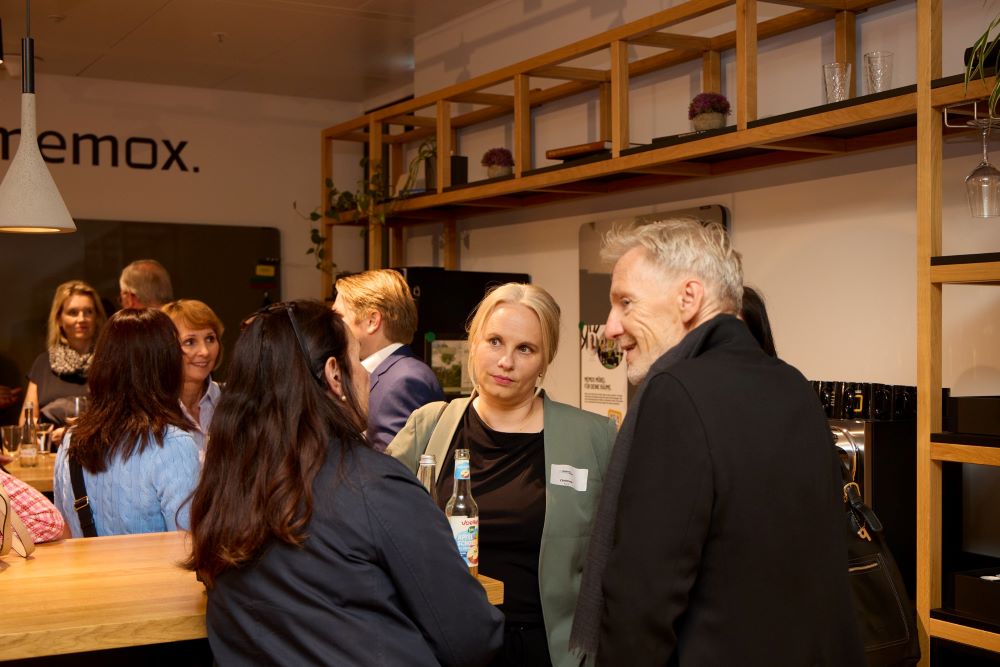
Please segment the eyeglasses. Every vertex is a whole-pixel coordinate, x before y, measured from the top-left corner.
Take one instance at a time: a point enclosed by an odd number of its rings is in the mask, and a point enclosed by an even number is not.
[[[269,305],[259,310],[241,322],[240,327],[241,332],[251,325],[253,321],[262,315],[269,315],[279,311],[284,311],[287,315],[290,322],[302,356],[313,377],[318,381],[323,388],[326,388],[326,383],[321,370],[316,372],[313,368],[310,355],[301,331],[293,314],[295,308],[293,303],[281,302],[277,302]]]

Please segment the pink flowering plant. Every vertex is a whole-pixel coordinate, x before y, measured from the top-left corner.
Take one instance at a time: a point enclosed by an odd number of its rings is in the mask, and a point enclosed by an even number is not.
[[[481,161],[482,166],[488,167],[492,166],[509,167],[514,167],[514,162],[512,154],[507,148],[501,147],[488,149],[484,154]]]
[[[702,92],[695,96],[692,100],[689,106],[689,119],[693,119],[698,115],[703,113],[716,112],[728,116],[731,112],[731,105],[725,96],[714,92]]]

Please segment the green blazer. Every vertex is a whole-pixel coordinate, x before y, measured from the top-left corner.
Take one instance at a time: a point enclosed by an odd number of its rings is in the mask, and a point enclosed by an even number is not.
[[[546,485],[546,509],[539,556],[538,574],[542,609],[553,667],[577,666],[579,659],[568,652],[568,641],[590,534],[592,517],[596,510],[616,430],[613,420],[551,400],[544,394],[544,446]],[[416,472],[421,454],[434,454],[437,461],[441,463],[473,397],[454,400],[450,403],[436,402],[428,404],[414,411],[403,428],[389,444],[387,452]],[[577,487],[566,485],[568,474],[575,475]],[[553,484],[553,466],[567,466],[555,469],[557,483]],[[586,471],[586,485],[581,484],[582,471]]]

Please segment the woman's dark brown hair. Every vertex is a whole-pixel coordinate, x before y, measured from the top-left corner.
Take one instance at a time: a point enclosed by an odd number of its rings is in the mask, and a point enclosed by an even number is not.
[[[71,445],[68,456],[92,473],[103,472],[117,455],[124,460],[154,444],[160,447],[167,427],[171,425],[191,431],[195,426],[183,415],[179,405],[179,394],[182,383],[182,357],[177,341],[176,330],[170,318],[158,311],[126,309],[114,314],[100,333],[88,377],[90,404],[72,432]]]
[[[336,437],[343,445],[341,452],[364,444],[365,417],[351,377],[347,330],[340,317],[324,304],[307,300],[270,305],[250,318],[235,345],[224,391],[211,425],[203,472],[193,498],[191,510],[192,555],[184,565],[196,571],[208,588],[225,569],[240,566],[255,557],[271,538],[293,545],[302,544],[313,509],[312,483],[326,458],[329,440]],[[323,368],[331,357],[337,361],[345,400],[332,396],[323,378]]]
[[[744,285],[743,293],[742,308],[740,316],[744,321],[754,337],[766,354],[772,357],[777,357],[776,349],[763,295],[758,291],[751,287]]]

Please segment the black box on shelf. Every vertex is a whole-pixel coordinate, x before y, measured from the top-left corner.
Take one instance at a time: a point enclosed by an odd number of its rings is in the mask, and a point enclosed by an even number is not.
[[[964,614],[975,617],[994,624],[1000,625],[1000,563],[996,567],[960,572],[956,572],[954,576],[954,606],[956,610]]]
[[[463,185],[468,183],[468,157],[459,155],[450,155],[451,185]],[[436,181],[436,157],[430,157],[425,162],[425,186],[428,191],[435,190],[437,186]]]
[[[943,426],[946,431],[957,433],[993,435],[1000,436],[1000,396],[949,396],[945,399],[943,421]]]

